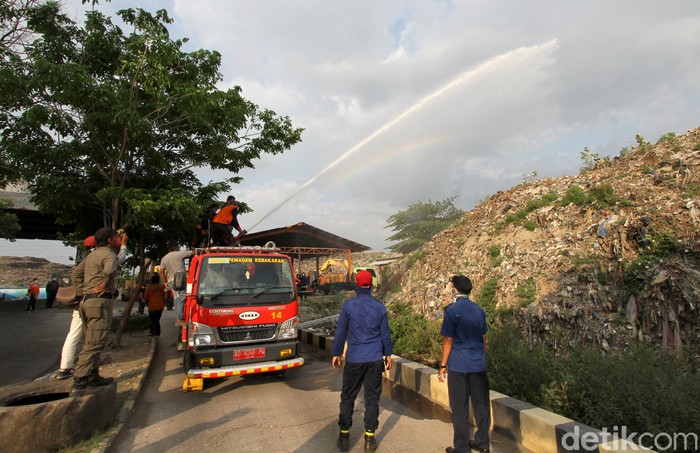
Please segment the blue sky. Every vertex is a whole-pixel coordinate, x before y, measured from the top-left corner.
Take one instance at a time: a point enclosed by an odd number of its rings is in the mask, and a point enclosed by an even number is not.
[[[509,188],[534,172],[540,177],[577,174],[582,164],[580,153],[584,147],[602,155],[616,155],[622,147],[633,145],[637,132],[653,142],[668,131],[681,134],[700,125],[700,10],[695,0],[663,2],[640,0],[571,2],[547,1],[340,1],[317,0],[295,1],[115,1],[102,5],[104,10],[141,6],[153,11],[164,7],[173,18],[172,37],[189,37],[188,50],[204,48],[222,53],[223,90],[239,84],[246,99],[290,117],[296,126],[306,128],[302,142],[280,156],[267,156],[239,175],[245,180],[230,192],[255,210],[239,218],[243,227],[256,232],[302,221],[381,251],[392,232],[384,228],[388,217],[416,202],[436,201],[457,195],[456,206],[468,210],[497,190]],[[201,169],[202,180],[221,180],[228,175]],[[78,17],[80,1],[70,0],[65,6]],[[16,254],[2,243],[3,254]]]

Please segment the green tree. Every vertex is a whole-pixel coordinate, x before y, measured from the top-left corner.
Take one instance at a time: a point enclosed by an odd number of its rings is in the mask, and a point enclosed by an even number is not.
[[[409,253],[418,249],[435,235],[445,229],[463,216],[464,211],[455,207],[453,202],[456,197],[450,197],[444,200],[435,202],[420,202],[412,204],[404,211],[400,211],[389,218],[385,227],[397,232],[387,239],[398,242],[387,247],[392,251],[404,254]]]
[[[202,206],[240,180],[236,175],[242,168],[254,168],[253,161],[263,153],[278,154],[300,141],[302,130],[292,126],[291,121],[242,98],[240,86],[223,91],[215,85],[221,81],[219,52],[204,50],[182,51],[186,39],[171,40],[167,27],[172,21],[164,9],[152,14],[139,8],[118,11],[126,31],[97,10],[89,11],[82,27],[70,20],[53,1],[29,9],[28,26],[35,39],[26,46],[27,59],[15,60],[0,82],[0,91],[13,99],[5,103],[0,120],[3,171],[0,182],[26,181],[39,211],[55,215],[60,224],[76,224],[79,234],[87,234],[104,225],[115,227],[127,225],[138,232],[144,227],[158,232],[162,242],[169,238],[190,239],[188,229],[195,224]],[[233,175],[224,182],[204,185],[197,177],[196,170],[203,167],[227,170]]]
[[[16,233],[21,229],[17,216],[6,211],[6,208],[11,208],[13,205],[12,200],[6,199],[0,199],[0,238],[7,239],[14,242]]]
[[[54,215],[59,224],[76,224],[75,241],[103,226],[126,227],[138,254],[138,263],[143,270],[147,257],[157,259],[165,253],[165,243],[172,238],[188,243],[203,208],[240,179],[237,175],[241,169],[248,168],[264,153],[279,154],[300,141],[302,129],[293,127],[290,120],[243,98],[239,86],[226,90],[219,89],[221,54],[208,50],[182,51],[187,39],[171,39],[167,26],[173,22],[164,9],[153,14],[140,8],[119,10],[122,27],[97,10],[87,12],[82,27],[63,13],[55,1],[29,6],[22,14],[31,40],[20,46],[4,47],[0,78],[0,186],[10,182],[25,182],[32,195],[31,199],[41,212]],[[232,176],[221,182],[203,184],[195,172],[200,168],[227,170]]]

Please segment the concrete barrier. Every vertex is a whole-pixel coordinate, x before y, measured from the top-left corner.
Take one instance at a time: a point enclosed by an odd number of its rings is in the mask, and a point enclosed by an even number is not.
[[[491,429],[519,443],[525,448],[538,453],[563,453],[567,452],[618,453],[638,451],[651,452],[653,451],[622,439],[615,440],[601,431],[554,413],[545,410],[495,391],[490,391],[492,423]],[[414,391],[449,410],[449,402],[447,384],[438,382],[438,373],[436,369],[396,356],[392,356],[393,368],[385,372],[385,377],[395,383]],[[310,330],[302,330],[300,334],[302,343],[312,345],[326,351],[331,351],[333,338]]]

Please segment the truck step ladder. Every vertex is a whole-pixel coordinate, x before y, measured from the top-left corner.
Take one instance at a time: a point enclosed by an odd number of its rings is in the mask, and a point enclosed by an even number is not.
[[[194,391],[203,391],[204,385],[204,378],[193,378],[185,377],[183,384],[183,392]]]

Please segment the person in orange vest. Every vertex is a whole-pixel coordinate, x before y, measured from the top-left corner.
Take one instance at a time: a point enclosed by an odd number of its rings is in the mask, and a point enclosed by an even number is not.
[[[144,297],[148,307],[148,311],[150,322],[150,331],[149,336],[160,336],[161,330],[160,320],[165,306],[165,299],[166,293],[164,284],[160,282],[160,277],[156,272],[151,278],[150,284],[146,286]]]
[[[227,197],[226,203],[213,218],[211,224],[211,236],[215,245],[233,245],[235,239],[232,233],[234,228],[239,232],[239,236],[245,235],[246,231],[240,227],[237,217],[239,212],[239,204],[232,194]]]
[[[28,302],[26,311],[35,311],[36,302],[38,298],[40,293],[40,289],[37,278],[34,278],[28,287]]]

